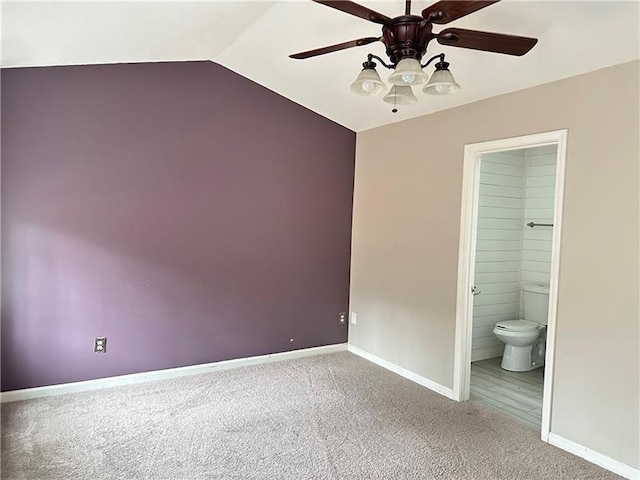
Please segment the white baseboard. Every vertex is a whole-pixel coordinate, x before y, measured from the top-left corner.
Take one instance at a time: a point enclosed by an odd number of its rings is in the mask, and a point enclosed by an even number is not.
[[[447,397],[447,398],[454,399],[453,390],[401,367],[374,355],[351,344],[348,344],[347,350],[367,360],[408,379],[420,385]]]
[[[588,461],[630,480],[640,480],[640,470],[632,467],[581,445],[558,435],[553,433],[549,433],[549,443],[559,448],[576,455]]]
[[[472,350],[471,357],[471,362],[474,362],[498,357],[502,357],[504,352],[504,344],[499,346],[479,348]]]
[[[127,385],[191,375],[201,374],[241,367],[268,363],[342,351],[347,351],[347,343],[337,344],[303,349],[279,353],[242,358],[183,367],[152,371],[70,383],[3,392],[0,395],[1,403],[45,397],[106,388],[117,386]]]

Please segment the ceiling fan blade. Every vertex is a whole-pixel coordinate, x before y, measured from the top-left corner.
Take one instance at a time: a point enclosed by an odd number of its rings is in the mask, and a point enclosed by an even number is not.
[[[435,24],[445,24],[458,19],[495,3],[500,0],[486,1],[481,0],[461,1],[442,0],[423,10],[422,17],[428,20]]]
[[[313,0],[314,2],[322,4],[355,16],[383,25],[391,25],[392,21],[391,18],[353,2],[349,1],[318,0],[317,0]]]
[[[367,37],[355,40],[354,40],[312,50],[298,53],[290,55],[289,57],[295,59],[304,59],[337,51],[349,48],[366,45],[377,41],[381,40],[381,37]]]
[[[492,52],[520,56],[524,55],[532,49],[536,44],[538,40],[534,38],[524,37],[502,34],[455,28],[449,28],[442,31],[436,35],[437,40],[440,44],[445,45]]]

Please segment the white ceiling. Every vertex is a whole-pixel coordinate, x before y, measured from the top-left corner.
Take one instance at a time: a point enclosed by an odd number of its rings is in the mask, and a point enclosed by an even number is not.
[[[453,96],[435,97],[416,92],[419,102],[392,114],[390,106],[377,97],[357,97],[348,91],[368,52],[384,57],[384,46],[378,43],[304,60],[288,59],[289,54],[380,33],[380,26],[307,0],[281,2],[214,1],[210,2],[96,2],[2,2],[2,65],[6,67],[200,60],[212,60],[250,79],[355,131],[359,131],[567,77],[640,58],[640,2],[503,1],[447,25],[540,38],[539,42],[528,55],[516,57],[430,44],[426,56],[444,52],[462,91]],[[388,0],[383,2],[359,2],[390,17],[404,14],[404,1]],[[434,1],[413,1],[412,13],[418,13]],[[384,80],[389,72],[379,68]]]

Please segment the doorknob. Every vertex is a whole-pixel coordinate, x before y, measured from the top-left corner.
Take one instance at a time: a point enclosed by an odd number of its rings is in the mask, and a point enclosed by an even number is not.
[[[474,285],[471,289],[471,293],[474,295],[477,295],[481,293],[481,291],[478,287]]]

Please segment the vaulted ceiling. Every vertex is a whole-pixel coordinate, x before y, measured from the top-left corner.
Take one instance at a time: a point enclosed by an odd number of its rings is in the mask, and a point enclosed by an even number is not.
[[[425,57],[444,52],[462,91],[453,96],[435,97],[417,92],[419,103],[403,107],[396,113],[379,97],[359,97],[351,94],[349,88],[368,52],[384,57],[384,46],[379,42],[304,60],[289,59],[289,54],[358,38],[380,35],[380,26],[308,0],[279,2],[216,1],[212,2],[96,2],[2,2],[2,66],[9,67],[203,60],[214,61],[294,101],[355,131],[359,131],[453,107],[467,103],[640,58],[640,4],[636,2],[503,1],[447,25],[539,38],[539,43],[523,58],[444,46],[431,41]],[[404,1],[389,0],[382,2],[359,2],[392,18],[404,14]],[[412,13],[416,14],[434,2],[413,1]],[[381,75],[385,81],[389,72],[382,69]]]

